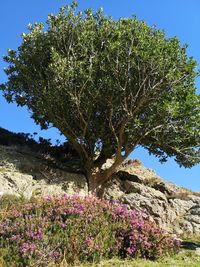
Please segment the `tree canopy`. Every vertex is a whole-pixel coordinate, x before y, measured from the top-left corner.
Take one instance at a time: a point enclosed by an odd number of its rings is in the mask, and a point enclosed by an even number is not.
[[[91,173],[100,174],[99,178],[91,178],[101,183],[107,180],[121,163],[138,146],[144,147],[151,153],[159,157],[161,161],[166,161],[167,157],[174,157],[178,164],[186,167],[190,167],[200,162],[200,96],[196,93],[195,80],[199,73],[196,69],[197,62],[186,54],[187,45],[182,46],[176,36],[171,38],[166,37],[165,33],[154,26],[150,27],[143,21],[139,21],[134,17],[115,20],[104,15],[101,9],[95,12],[88,8],[85,12],[77,12],[77,5],[75,1],[71,6],[63,7],[57,15],[49,14],[47,24],[37,23],[29,26],[29,32],[22,35],[23,41],[16,51],[8,49],[8,55],[3,58],[9,64],[5,71],[8,76],[8,81],[0,86],[8,102],[15,102],[21,106],[25,105],[31,110],[33,120],[43,128],[51,126],[57,127],[78,152],[88,176],[91,177]],[[101,167],[107,159],[114,157],[114,163],[109,169],[103,171]]]

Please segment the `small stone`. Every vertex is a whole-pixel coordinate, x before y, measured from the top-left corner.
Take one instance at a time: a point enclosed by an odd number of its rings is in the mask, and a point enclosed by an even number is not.
[[[200,248],[196,248],[195,253],[196,255],[200,256]]]

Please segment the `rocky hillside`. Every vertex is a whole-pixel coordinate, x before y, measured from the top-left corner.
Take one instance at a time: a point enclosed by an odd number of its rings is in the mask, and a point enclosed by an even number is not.
[[[113,177],[113,181],[107,184],[104,193],[104,197],[108,199],[116,199],[122,201],[132,207],[146,211],[148,215],[158,224],[174,233],[191,233],[193,234],[200,233],[200,194],[192,192],[188,190],[165,181],[156,175],[154,171],[146,168],[137,160],[130,160],[122,165],[115,176]],[[79,193],[84,196],[88,193],[87,183],[84,175],[80,173],[69,171],[69,165],[67,169],[64,165],[58,164],[50,158],[48,158],[38,152],[34,152],[29,148],[25,146],[13,145],[0,145],[0,195],[9,194],[22,195],[28,198],[39,195],[51,195],[67,193],[71,195],[75,193]],[[112,163],[109,159],[105,167]]]

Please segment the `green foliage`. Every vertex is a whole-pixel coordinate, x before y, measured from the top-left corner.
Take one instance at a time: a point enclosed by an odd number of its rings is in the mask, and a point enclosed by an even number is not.
[[[11,208],[12,207],[13,207],[18,204],[19,206],[19,204],[23,204],[28,201],[22,196],[20,197],[14,196],[16,195],[5,194],[4,195],[0,197],[0,211],[2,210],[6,210]],[[0,220],[1,220],[3,215],[0,215]]]
[[[37,143],[30,134],[20,133],[14,133],[9,131],[5,129],[0,127],[0,145],[7,146],[15,145],[24,146],[26,145],[32,148],[33,148],[38,145],[37,144]]]
[[[138,21],[136,17],[116,20],[104,15],[101,9],[94,14],[89,8],[84,13],[75,11],[77,5],[75,1],[71,6],[61,8],[58,15],[48,14],[47,27],[40,23],[29,25],[29,32],[22,34],[23,40],[17,51],[8,50],[8,55],[3,59],[9,64],[5,71],[8,76],[8,82],[1,86],[8,103],[14,101],[21,106],[26,105],[32,112],[32,118],[43,128],[47,128],[52,125],[58,128],[73,145],[82,160],[86,170],[101,166],[107,158],[115,155],[115,161],[111,173],[115,171],[116,167],[139,145],[143,146],[151,153],[159,157],[161,161],[165,161],[168,156],[175,158],[179,165],[190,167],[199,162],[200,126],[200,97],[195,92],[195,79],[199,73],[196,69],[197,63],[192,57],[188,57],[186,53],[187,45],[181,46],[177,37],[167,38],[164,32],[154,27],[150,27],[143,21]]]
[[[173,267],[171,266],[183,267],[187,266],[188,267],[199,267],[200,265],[200,257],[195,251],[183,250],[180,252],[173,256],[161,258],[160,260],[156,261],[151,261],[142,259],[128,260],[114,259],[102,261],[98,264],[93,264],[89,265],[89,264],[80,265],[80,267],[132,267]]]

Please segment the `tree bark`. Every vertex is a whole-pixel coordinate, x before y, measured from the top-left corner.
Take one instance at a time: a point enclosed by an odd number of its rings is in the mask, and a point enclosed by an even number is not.
[[[103,170],[99,168],[88,170],[87,173],[88,187],[89,193],[93,194],[101,198],[103,196],[105,185],[111,178],[112,180],[112,175],[116,172],[117,168],[120,164],[122,162],[118,163],[114,162],[112,166],[107,169]]]

